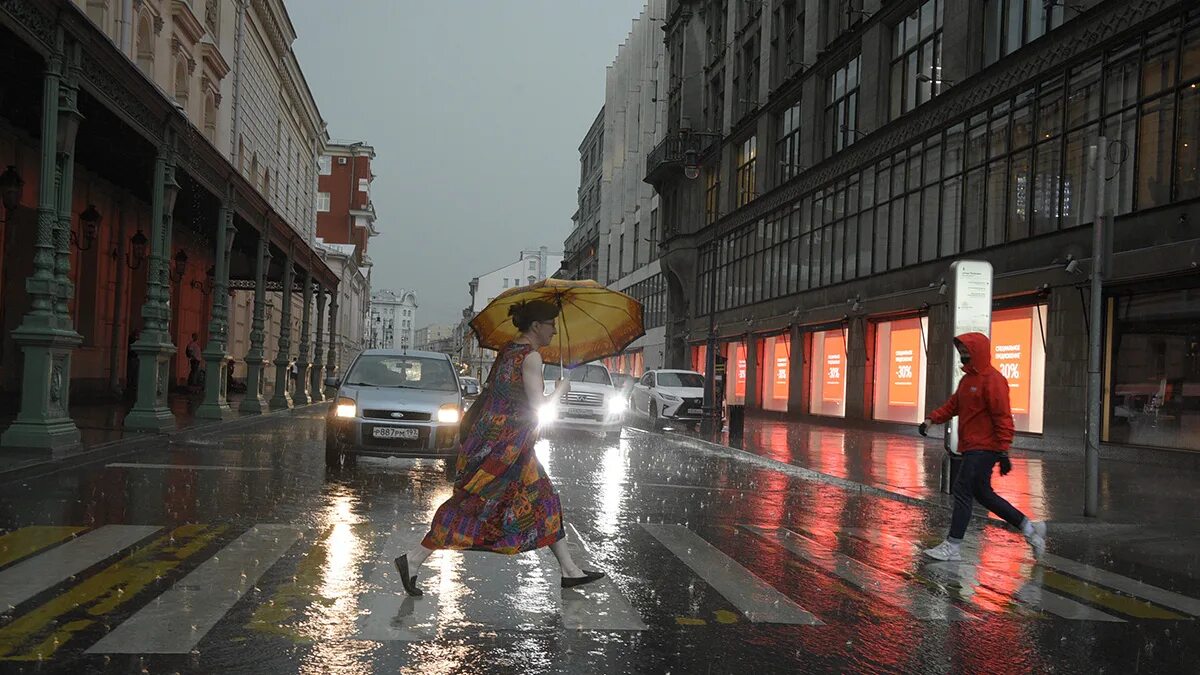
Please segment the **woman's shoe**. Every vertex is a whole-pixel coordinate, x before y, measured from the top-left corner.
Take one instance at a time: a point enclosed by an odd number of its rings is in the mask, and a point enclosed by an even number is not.
[[[583,585],[600,579],[605,577],[605,573],[597,571],[584,570],[584,576],[580,577],[561,577],[561,588],[571,588]]]
[[[422,592],[416,585],[416,575],[410,575],[407,557],[407,553],[395,559],[394,562],[397,569],[400,574],[402,583],[407,594],[416,597],[423,596]]]

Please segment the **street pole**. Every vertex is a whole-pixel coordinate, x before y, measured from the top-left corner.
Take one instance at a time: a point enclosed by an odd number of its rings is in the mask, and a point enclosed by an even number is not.
[[[706,342],[705,371],[705,383],[703,407],[705,413],[701,422],[701,431],[705,434],[711,434],[716,430],[720,412],[716,409],[716,386],[715,375],[716,359],[715,355],[716,347],[715,322],[716,276],[715,262],[716,256],[714,248],[710,253],[709,277],[708,330]]]
[[[1085,463],[1085,516],[1094,517],[1098,515],[1099,488],[1099,451],[1102,409],[1101,380],[1101,335],[1103,319],[1103,288],[1105,232],[1107,225],[1105,210],[1104,150],[1106,137],[1101,136],[1089,152],[1097,206],[1094,213],[1090,291],[1088,378],[1088,400]]]

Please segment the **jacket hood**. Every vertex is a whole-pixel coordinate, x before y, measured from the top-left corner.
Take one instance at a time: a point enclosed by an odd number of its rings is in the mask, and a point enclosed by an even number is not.
[[[973,373],[979,373],[991,367],[991,358],[992,352],[989,337],[977,332],[961,334],[955,338],[955,342],[964,345],[970,357],[969,363],[963,366],[964,372]]]

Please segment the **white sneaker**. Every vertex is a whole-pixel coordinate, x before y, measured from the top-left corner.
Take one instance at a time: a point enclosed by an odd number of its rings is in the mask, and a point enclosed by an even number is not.
[[[1046,540],[1046,526],[1044,521],[1030,521],[1031,531],[1024,535],[1027,542],[1033,550],[1034,555],[1036,559],[1040,559],[1045,552]]]
[[[923,551],[924,555],[939,561],[961,561],[962,559],[959,546],[948,541],[944,541],[935,547]]]

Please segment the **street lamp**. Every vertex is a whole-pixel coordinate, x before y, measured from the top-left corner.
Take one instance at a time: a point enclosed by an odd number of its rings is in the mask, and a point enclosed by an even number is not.
[[[130,270],[138,270],[146,257],[148,239],[139,227],[138,231],[130,238],[131,250],[126,252],[125,257],[125,263]],[[115,247],[110,255],[114,261],[118,258],[118,251]]]
[[[70,243],[80,251],[87,251],[91,249],[94,243],[98,229],[103,217],[93,205],[89,203],[87,207],[79,216],[81,228],[78,234],[74,229],[70,233]]]
[[[185,251],[181,247],[174,257],[174,269],[171,273],[170,277],[173,282],[180,282],[186,273],[188,261],[188,257]]]
[[[9,215],[20,203],[24,181],[13,165],[8,165],[6,169],[0,176],[0,200],[5,210],[5,218],[2,222],[6,222]]]
[[[704,414],[701,421],[701,432],[708,434],[713,432],[720,417],[720,412],[716,407],[716,382],[715,378],[716,360],[716,332],[715,313],[716,291],[716,252],[715,248],[709,251],[709,291],[708,308],[709,318],[706,344],[705,385],[703,399]]]

